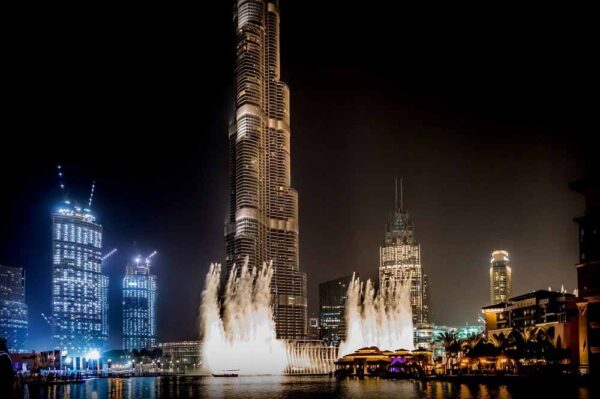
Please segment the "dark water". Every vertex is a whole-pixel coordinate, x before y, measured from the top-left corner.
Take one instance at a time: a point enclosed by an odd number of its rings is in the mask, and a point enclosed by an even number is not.
[[[514,398],[526,397],[531,398],[547,397],[580,398],[593,398],[597,392],[591,392],[591,388],[560,384],[552,387],[550,382],[546,384],[527,384],[511,386],[479,384],[471,385],[433,381],[427,382],[374,380],[352,380],[338,381],[324,377],[268,377],[215,378],[211,377],[152,377],[121,379],[96,379],[88,381],[84,384],[75,384],[60,386],[28,388],[23,397],[36,398],[101,399],[105,398],[122,399],[189,398],[225,398],[229,399],[278,398],[307,398],[311,399],[332,398],[368,399],[391,398]]]

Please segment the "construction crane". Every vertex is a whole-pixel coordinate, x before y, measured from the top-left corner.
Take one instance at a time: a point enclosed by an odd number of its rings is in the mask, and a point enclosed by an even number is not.
[[[104,261],[108,258],[114,254],[118,251],[117,248],[112,249],[109,253],[108,253],[101,258],[102,262]]]
[[[88,203],[88,208],[92,209],[91,208],[95,189],[95,181],[92,182],[91,190]]]
[[[68,197],[66,193],[65,184],[63,174],[63,170],[62,165],[58,164],[57,167],[57,174],[59,185],[63,199],[64,202],[68,204],[70,203],[68,199]]]
[[[155,251],[153,251],[150,255],[145,258],[145,262],[148,266],[150,262],[150,259],[156,255],[157,253],[156,249]]]
[[[54,326],[52,325],[56,325],[59,326],[62,330],[63,326],[61,324],[54,320],[52,319],[54,318],[48,318],[42,311],[41,315],[51,328],[52,327]]]

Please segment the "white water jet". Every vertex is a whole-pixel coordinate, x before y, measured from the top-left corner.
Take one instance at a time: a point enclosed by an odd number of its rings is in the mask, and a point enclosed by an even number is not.
[[[339,356],[343,356],[363,347],[376,346],[381,350],[414,349],[413,335],[412,310],[410,299],[410,280],[403,282],[392,281],[388,286],[381,288],[377,294],[370,278],[364,285],[359,278],[354,276],[349,286],[345,310],[346,330],[346,340],[340,343]]]
[[[393,283],[376,294],[370,279],[364,284],[354,277],[348,289],[346,308],[346,341],[342,342],[339,348],[328,347],[319,341],[285,341],[276,339],[275,326],[271,304],[271,282],[273,271],[271,264],[249,270],[247,260],[239,272],[235,266],[228,278],[222,303],[219,299],[221,268],[220,264],[212,264],[206,278],[205,288],[202,294],[201,319],[203,368],[215,374],[225,370],[238,369],[241,375],[328,373],[334,370],[333,362],[339,357],[366,346],[378,346],[381,350],[413,349],[413,332],[410,299],[410,283],[400,284]]]
[[[285,342],[276,339],[275,327],[271,305],[271,280],[273,272],[271,264],[249,270],[247,261],[238,273],[235,267],[231,272],[226,285],[223,303],[219,302],[218,294],[220,282],[221,266],[217,264],[212,264],[206,279],[205,289],[202,294],[201,316],[202,322],[201,330],[203,337],[203,366],[214,373],[230,369],[239,369],[239,373],[248,375],[271,374],[282,375],[287,364]]]

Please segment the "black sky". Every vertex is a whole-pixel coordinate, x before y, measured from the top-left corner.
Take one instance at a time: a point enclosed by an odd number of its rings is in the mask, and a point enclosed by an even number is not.
[[[292,176],[300,195],[301,269],[308,273],[310,314],[317,311],[317,283],[357,270],[363,276],[375,276],[386,217],[393,204],[393,180],[396,175],[405,181],[405,204],[413,217],[422,252],[423,266],[430,277],[433,321],[440,324],[473,323],[488,297],[487,266],[491,249],[505,248],[512,254],[515,294],[550,286],[574,289],[578,234],[572,218],[583,213],[583,201],[568,189],[569,182],[583,176],[596,124],[589,123],[593,103],[586,99],[592,69],[589,33],[581,17],[566,10],[413,10],[379,1],[355,7],[342,0],[319,2],[282,0],[282,74],[292,91]],[[159,340],[196,338],[200,294],[209,262],[224,259],[223,226],[227,204],[227,125],[233,109],[231,92],[233,63],[232,4],[220,0],[192,8],[151,8],[28,10],[15,16],[5,55],[6,104],[0,161],[3,189],[0,198],[0,263],[27,268],[27,299],[30,306],[31,346],[43,348],[50,333],[39,312],[49,312],[51,263],[50,213],[59,200],[54,165],[63,163],[70,195],[86,199],[92,178],[97,182],[95,210],[105,230],[105,247],[120,249],[105,267],[111,279],[111,344],[120,346],[120,284],[128,258],[158,250],[154,269],[159,279]]]

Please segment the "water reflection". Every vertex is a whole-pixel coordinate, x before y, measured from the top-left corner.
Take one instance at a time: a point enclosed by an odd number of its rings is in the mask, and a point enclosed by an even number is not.
[[[44,387],[28,387],[28,391],[23,392],[22,398],[64,399],[88,399],[107,398],[114,399],[209,398],[245,399],[264,398],[291,398],[306,397],[312,399],[362,398],[371,399],[386,397],[417,398],[472,398],[483,399],[490,398],[551,397],[585,398],[598,397],[586,387],[568,386],[557,383],[553,387],[550,382],[543,384],[527,384],[511,386],[488,384],[458,384],[439,381],[421,382],[416,381],[360,380],[346,380],[341,382],[325,377],[281,377],[275,376],[230,378],[192,377],[178,377],[107,379],[94,379],[82,384]]]

